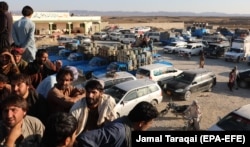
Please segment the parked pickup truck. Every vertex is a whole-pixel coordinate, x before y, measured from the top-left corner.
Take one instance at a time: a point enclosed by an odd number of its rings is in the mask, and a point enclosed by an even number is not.
[[[71,52],[72,54],[72,50],[70,50],[65,48],[60,50],[59,49],[58,54],[54,55],[49,55],[49,58],[52,62],[58,60],[67,59],[67,58],[70,54]]]
[[[223,44],[225,43],[210,43],[205,47],[203,49],[204,53],[206,57],[211,57],[218,58],[222,56],[224,56],[225,52],[228,51],[229,47],[230,49],[230,45],[229,43]]]
[[[80,40],[76,39],[72,39],[72,41],[65,44],[65,47],[69,49],[74,51],[78,49],[78,45],[82,44],[81,43]]]
[[[241,48],[233,48],[229,49],[226,53],[225,51],[224,57],[225,61],[234,61],[239,62],[244,60],[245,54],[244,50]]]
[[[248,37],[238,38],[233,40],[231,49],[224,54],[225,61],[229,61],[230,60],[238,62],[245,60],[246,60],[247,57],[250,56],[250,36],[246,36]]]
[[[107,67],[109,64],[109,60],[106,58],[95,56],[97,57],[93,57],[88,63],[85,62],[84,64],[80,64],[76,65],[76,69],[77,68],[80,75],[85,76],[86,79],[88,79],[92,77],[92,73],[95,71],[105,71]]]
[[[98,70],[92,73],[95,77],[96,76],[103,74],[107,72],[114,71],[112,72],[116,71],[114,72],[126,71],[134,75],[136,75],[137,68],[135,69],[131,69],[129,68],[130,64],[129,66],[130,63],[122,62],[112,62],[107,66],[106,70]],[[156,60],[152,62],[155,63],[160,63],[164,64],[168,66],[172,66],[174,65],[170,62],[165,60],[158,59],[160,60]]]
[[[70,55],[65,59],[60,60],[62,61],[62,65],[65,66],[71,66],[82,65],[88,63],[88,60],[84,60],[84,55],[82,53],[72,52],[74,53],[70,53]]]

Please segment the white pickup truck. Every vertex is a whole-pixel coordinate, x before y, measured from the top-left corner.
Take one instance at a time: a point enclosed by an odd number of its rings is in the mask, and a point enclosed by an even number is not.
[[[244,60],[245,58],[245,53],[243,49],[241,48],[233,48],[229,49],[226,53],[225,51],[224,57],[225,61],[234,61],[239,62]]]
[[[238,62],[246,60],[246,59],[250,54],[250,36],[248,36],[244,38],[238,38],[233,40],[231,49],[229,49],[226,53],[225,51],[224,57],[225,61],[234,61]]]

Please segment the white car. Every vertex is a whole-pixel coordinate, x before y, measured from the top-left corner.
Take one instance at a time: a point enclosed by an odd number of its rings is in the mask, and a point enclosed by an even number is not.
[[[122,43],[127,44],[131,43],[131,44],[135,42],[136,41],[136,37],[135,34],[131,33],[132,34],[125,34],[120,37],[119,41]]]
[[[93,39],[100,40],[106,40],[108,36],[109,35],[105,32],[95,32],[92,36]]]
[[[132,80],[118,84],[112,87],[105,90],[105,93],[110,95],[115,99],[116,103],[115,109],[119,117],[126,115],[139,103],[143,101],[149,102],[156,106],[161,103],[163,99],[162,92],[162,91],[159,85],[155,82],[151,80],[147,79],[140,79],[136,80]]]
[[[247,105],[242,106],[239,108],[231,112],[218,121],[217,123],[213,125],[209,128],[207,129],[210,131],[250,131],[250,104],[245,104]]]
[[[77,35],[73,38],[80,40],[81,44],[90,44],[92,42],[90,37],[89,36],[81,35]]]
[[[199,55],[203,52],[203,48],[206,46],[202,43],[188,43],[186,47],[184,48],[179,49],[179,53],[184,53],[184,54],[186,53],[192,55]]]
[[[97,76],[96,76],[92,74],[93,78],[91,79],[95,79],[100,80],[104,82],[104,89],[110,88],[111,87],[117,84],[128,81],[132,80],[136,80],[136,77],[130,73],[129,72],[121,71],[122,72],[109,73],[101,74]],[[76,85],[77,87],[82,88],[84,87],[88,80],[86,80],[86,81],[78,85]]]
[[[149,38],[153,39],[154,42],[156,42],[160,41],[160,34],[162,33],[158,32],[152,32],[148,31],[150,32],[146,32],[145,31],[144,36],[148,36]]]
[[[118,32],[111,32],[109,35],[109,39],[115,41],[119,41],[120,37],[121,37],[122,33]]]
[[[163,49],[164,53],[178,53],[180,48],[182,48],[186,47],[188,43],[183,41],[176,41],[178,42],[173,42],[168,45],[164,46]]]
[[[68,36],[62,36],[58,38],[57,41],[59,45],[66,45],[64,44],[69,43],[73,41],[73,38]]]
[[[153,63],[153,64],[141,66],[137,69],[136,74],[136,78],[139,79],[148,79],[152,80],[156,82],[158,82],[164,79],[169,79],[173,78],[173,77],[178,75],[184,71],[177,69],[172,65],[168,65],[161,63]]]

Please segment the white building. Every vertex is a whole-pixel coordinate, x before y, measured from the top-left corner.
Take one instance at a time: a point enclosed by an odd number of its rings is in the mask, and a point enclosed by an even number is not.
[[[91,29],[92,31],[93,32],[100,31],[101,27],[100,28],[101,22],[101,16],[71,16],[69,12],[34,12],[31,19],[36,25],[36,34],[50,34],[56,32],[68,32],[69,34],[74,33],[83,33],[87,34]],[[21,18],[23,16],[13,16],[13,20],[15,21]]]

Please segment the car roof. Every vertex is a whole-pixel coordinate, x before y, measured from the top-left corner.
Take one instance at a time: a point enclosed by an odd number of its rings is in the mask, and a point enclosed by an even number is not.
[[[222,47],[225,46],[225,47],[230,46],[228,43],[209,43],[209,45],[213,45]]]
[[[205,45],[201,42],[196,42],[198,43],[189,43],[186,45],[193,45],[191,46],[196,45]]]
[[[198,68],[196,69],[192,69],[184,70],[185,73],[195,74],[199,74],[204,73],[212,72],[212,71],[202,68]]]
[[[128,72],[124,71],[119,71],[121,72],[116,72],[114,77],[107,76],[105,72],[105,74],[103,74],[96,76],[96,78],[101,80],[105,82],[105,81],[109,81],[111,79],[117,79],[122,78],[133,77],[135,79],[137,78],[132,74]]]
[[[245,104],[247,105],[244,105],[237,109],[232,113],[234,113],[245,118],[250,119],[250,104]]]
[[[140,67],[138,68],[144,69],[148,69],[149,70],[157,68],[166,67],[172,67],[172,65],[168,65],[161,63],[152,63],[154,64],[146,65]]]
[[[149,79],[139,79],[135,80],[128,81],[115,85],[115,87],[117,87],[125,91],[131,91],[129,90],[133,89],[140,87],[143,87],[149,85],[156,84],[157,86],[157,83],[156,82]]]

